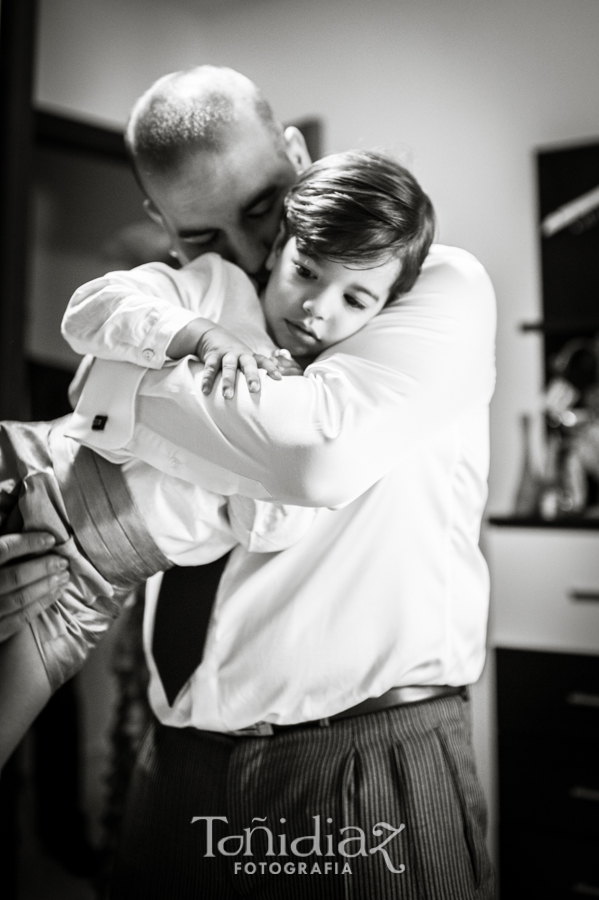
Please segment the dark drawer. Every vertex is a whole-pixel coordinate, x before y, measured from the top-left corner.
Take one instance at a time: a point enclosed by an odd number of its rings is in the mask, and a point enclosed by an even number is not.
[[[511,831],[500,844],[500,900],[534,900],[539,897],[543,900],[581,900],[594,897],[599,898],[599,856],[597,843],[562,839],[531,831]]]
[[[544,735],[554,740],[561,736],[571,741],[599,741],[599,657],[560,653],[551,653],[498,648],[496,652],[497,676],[498,727],[500,736],[514,734],[533,734]]]
[[[500,740],[499,747],[500,807],[501,827],[508,829],[518,827],[597,839],[599,856],[599,743],[550,741],[524,735],[515,735]]]

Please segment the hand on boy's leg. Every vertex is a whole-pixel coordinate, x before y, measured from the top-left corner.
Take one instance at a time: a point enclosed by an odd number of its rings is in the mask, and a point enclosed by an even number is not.
[[[54,544],[53,538],[48,534],[33,533],[11,534],[0,536],[0,641],[6,640],[59,598],[63,586],[68,581],[67,564],[63,558],[48,552]]]

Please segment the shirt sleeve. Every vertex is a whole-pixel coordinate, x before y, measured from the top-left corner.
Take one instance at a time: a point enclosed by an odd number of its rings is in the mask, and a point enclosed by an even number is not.
[[[257,316],[262,330],[261,314],[255,291],[250,281],[242,271],[214,254],[206,254],[179,271],[160,263],[145,264],[129,271],[116,271],[83,285],[72,296],[63,319],[62,334],[73,350],[81,354],[89,354],[102,359],[130,362],[142,367],[160,369],[168,359],[166,351],[174,335],[199,315],[217,322],[221,320],[225,306],[229,311],[226,318],[236,320],[234,312],[242,313],[241,318],[251,318],[255,329]]]
[[[137,391],[135,430],[127,450],[159,468],[176,463],[179,478],[195,471],[231,471],[236,491],[264,499],[305,506],[340,506],[356,498],[431,437],[457,424],[460,418],[488,404],[494,388],[495,305],[492,284],[480,263],[464,250],[437,246],[431,251],[413,291],[387,307],[356,335],[328,350],[299,377],[288,377],[279,382],[264,378],[260,394],[250,394],[240,378],[234,399],[225,399],[218,390],[205,397],[200,388],[202,366],[189,358],[170,368],[145,374]],[[205,487],[223,491],[223,482],[212,485],[206,476]],[[252,494],[243,488],[244,481],[262,490]],[[161,447],[153,460],[153,446]]]
[[[237,494],[228,497],[227,511],[231,528],[238,542],[248,551],[264,553],[280,551],[296,544],[305,536],[311,527],[319,511],[312,508],[273,503],[256,500]]]

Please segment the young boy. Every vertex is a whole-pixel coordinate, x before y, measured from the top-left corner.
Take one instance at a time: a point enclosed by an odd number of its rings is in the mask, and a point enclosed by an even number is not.
[[[203,389],[208,393],[221,366],[224,396],[231,396],[238,366],[244,372],[250,392],[260,393],[257,365],[278,377],[270,357],[277,345],[292,354],[298,365],[279,355],[279,366],[288,374],[298,374],[323,351],[358,331],[388,303],[412,287],[433,238],[434,214],[429,200],[409,173],[382,153],[354,151],[329,157],[308,168],[288,194],[282,231],[271,256],[272,273],[260,305],[250,280],[236,267],[209,253],[176,272],[158,263],[104,277],[81,288],[72,298],[64,320],[63,333],[73,348],[127,366],[160,368],[169,361],[196,354],[204,362]],[[132,585],[173,564],[196,564],[218,558],[241,540],[250,550],[274,551],[299,540],[311,523],[314,511],[216,495],[194,483],[194,474],[171,466],[172,459],[141,459],[115,453],[109,446],[95,453],[77,443],[77,418],[84,419],[89,411],[78,406],[72,420],[31,425],[7,422],[0,433],[0,516],[3,526],[14,530],[16,514],[26,529],[49,530],[57,537],[57,551],[69,559],[70,571],[62,599],[30,624],[53,689],[78,669],[98,634],[118,611],[123,594]],[[102,398],[102,414],[94,414],[94,428],[101,432],[110,417],[118,417],[118,399]],[[227,326],[243,334],[243,342],[229,334]]]

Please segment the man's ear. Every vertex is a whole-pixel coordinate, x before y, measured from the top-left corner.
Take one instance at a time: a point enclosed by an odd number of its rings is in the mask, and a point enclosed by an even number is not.
[[[274,267],[277,258],[281,252],[287,240],[287,233],[284,221],[281,221],[278,232],[270,252],[264,264],[266,269],[270,272]]]
[[[159,225],[168,237],[170,243],[172,243],[172,236],[169,232],[162,215],[151,199],[147,198],[143,202],[143,206],[144,210],[148,216],[155,224]],[[176,260],[181,265],[185,265],[185,260],[181,258],[178,251],[171,246],[167,253]]]
[[[311,165],[311,160],[304,137],[300,130],[295,126],[288,126],[284,132],[284,137],[287,155],[298,175]]]
[[[151,220],[166,230],[163,218],[157,207],[155,205],[152,200],[146,198],[143,203],[144,210]]]

